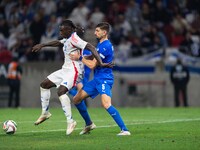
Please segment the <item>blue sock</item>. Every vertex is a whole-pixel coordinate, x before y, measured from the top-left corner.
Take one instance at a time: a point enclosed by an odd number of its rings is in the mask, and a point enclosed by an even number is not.
[[[69,93],[70,94],[74,97],[77,93],[77,89],[75,88],[74,88],[70,90]]]
[[[111,105],[107,110],[108,112],[112,117],[120,128],[121,130],[128,131],[128,130],[123,121],[119,113],[115,107]]]
[[[79,112],[84,120],[86,124],[86,126],[91,125],[92,122],[89,115],[87,111],[87,108],[84,100],[82,101],[81,102],[81,103],[75,105],[77,108]]]

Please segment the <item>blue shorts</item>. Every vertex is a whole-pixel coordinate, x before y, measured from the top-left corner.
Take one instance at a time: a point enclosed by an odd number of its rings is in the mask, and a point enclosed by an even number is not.
[[[103,95],[101,94],[105,94],[111,97],[112,97],[112,93],[111,88],[112,90],[113,81],[106,80],[104,81],[99,81],[94,79],[90,81],[84,85],[83,89],[92,99],[96,97],[98,94]]]

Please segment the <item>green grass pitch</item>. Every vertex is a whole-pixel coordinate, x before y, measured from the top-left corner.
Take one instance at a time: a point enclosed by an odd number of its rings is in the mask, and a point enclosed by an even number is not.
[[[0,150],[13,150],[17,149],[19,150],[36,149],[41,150],[45,149],[50,150],[73,150],[124,150],[200,150],[200,108],[196,107],[192,108],[118,108],[121,115],[132,134],[131,136],[120,137],[116,135],[120,130],[113,120],[103,108],[89,108],[89,112],[93,121],[98,127],[89,134],[80,136],[79,133],[84,126],[84,122],[76,109],[73,109],[73,117],[77,122],[78,124],[75,131],[70,136],[66,136],[65,131],[66,127],[65,118],[61,108],[51,108],[52,117],[48,120],[38,126],[34,126],[34,122],[40,114],[41,110],[37,108],[8,109],[2,108],[0,110],[0,123],[2,124],[5,120],[12,119],[18,124],[17,132],[13,135],[8,135],[4,133],[3,129],[0,130]]]

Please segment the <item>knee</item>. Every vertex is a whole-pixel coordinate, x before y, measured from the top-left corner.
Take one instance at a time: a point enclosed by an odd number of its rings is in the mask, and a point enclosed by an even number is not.
[[[41,82],[43,83],[40,83],[40,87],[41,87],[45,89],[46,89],[46,85],[45,82]]]
[[[77,95],[73,97],[73,103],[76,105],[81,103],[84,98],[83,98],[78,95]]]
[[[69,91],[68,90],[66,87],[63,86],[59,88],[57,92],[58,96],[60,97],[60,96],[65,94]]]
[[[45,89],[50,89],[52,87],[56,87],[56,85],[48,79],[46,79],[40,84],[40,88],[41,87]]]
[[[60,98],[60,96],[66,94],[67,91],[62,90],[58,90],[57,93],[57,94]]]
[[[73,98],[73,103],[76,105],[79,103],[78,98],[79,97],[75,96]]]
[[[108,109],[111,105],[111,103],[108,103],[102,102],[102,107],[105,107],[103,108]]]
[[[46,80],[44,80],[44,81],[40,83],[40,87],[42,87],[44,89],[49,89],[49,82]]]

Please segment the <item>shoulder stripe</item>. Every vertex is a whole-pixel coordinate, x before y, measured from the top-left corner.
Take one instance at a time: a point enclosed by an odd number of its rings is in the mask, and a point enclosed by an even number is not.
[[[70,42],[73,47],[76,48],[76,46],[71,42]]]
[[[102,57],[104,60],[105,56],[103,54],[99,53],[100,57]]]
[[[72,34],[72,42],[73,40],[76,44],[78,41],[75,37],[75,34],[76,33]]]

